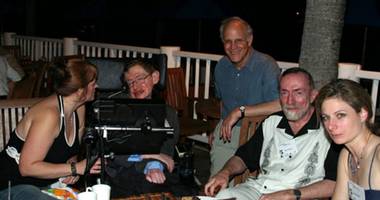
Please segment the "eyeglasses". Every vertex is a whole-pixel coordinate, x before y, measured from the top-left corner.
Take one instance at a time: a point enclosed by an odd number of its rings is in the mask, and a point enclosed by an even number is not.
[[[223,41],[224,45],[232,46],[230,45],[234,44],[239,46],[246,45],[248,41],[243,39],[238,39],[234,40],[227,40]]]
[[[141,77],[138,77],[133,80],[127,81],[127,83],[128,87],[132,87],[134,85],[140,85],[144,83],[145,83],[145,81],[148,77],[152,75],[152,73],[150,73],[146,75]]]

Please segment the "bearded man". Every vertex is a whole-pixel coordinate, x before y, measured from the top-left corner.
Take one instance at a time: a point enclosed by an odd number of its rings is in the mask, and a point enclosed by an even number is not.
[[[215,176],[211,177],[205,188],[205,195],[214,196],[217,190],[221,189],[216,196],[219,199],[230,198],[243,199],[258,199],[263,200],[274,199],[291,200],[323,198],[332,196],[335,184],[337,164],[340,148],[332,144],[318,119],[313,103],[318,93],[315,89],[312,77],[307,71],[301,68],[292,68],[284,71],[280,78],[279,94],[282,111],[272,114],[260,124],[254,135],[247,143],[240,147],[234,155]],[[231,188],[226,188],[230,178],[241,173],[247,169],[251,171],[260,170],[257,178],[249,178],[246,182]]]

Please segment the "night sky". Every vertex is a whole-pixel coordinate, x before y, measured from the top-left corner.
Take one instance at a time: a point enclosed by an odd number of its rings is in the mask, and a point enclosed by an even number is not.
[[[76,37],[82,40],[150,47],[157,47],[165,45],[181,46],[181,50],[223,54],[223,49],[219,37],[219,25],[221,20],[229,16],[237,15],[248,21],[254,29],[254,47],[263,52],[271,54],[276,60],[297,62],[300,50],[305,8],[305,0],[280,1],[276,0],[251,1],[252,6],[247,6],[247,0],[108,0],[61,0],[0,0],[0,31],[11,31],[23,34],[54,38],[69,37]],[[361,63],[368,69],[380,71],[380,62],[377,58],[380,51],[380,5],[379,0],[348,0],[341,49],[341,62],[350,62]]]

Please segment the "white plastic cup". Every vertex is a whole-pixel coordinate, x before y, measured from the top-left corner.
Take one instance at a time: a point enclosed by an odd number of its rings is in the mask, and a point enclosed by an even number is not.
[[[92,187],[92,191],[96,193],[97,195],[97,200],[110,200],[110,195],[111,187],[109,185],[103,184],[96,184],[98,185],[93,185]]]
[[[97,193],[95,193],[91,187],[87,187],[86,189],[87,190],[78,194],[78,200],[97,200]]]

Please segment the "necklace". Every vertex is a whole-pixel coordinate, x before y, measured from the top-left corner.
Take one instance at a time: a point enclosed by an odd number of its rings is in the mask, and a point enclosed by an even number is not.
[[[364,156],[363,154],[367,146],[368,146],[369,140],[372,135],[370,132],[367,137],[366,142],[361,151],[357,160],[355,162],[355,157],[354,159],[351,153],[349,155],[349,163],[352,175],[356,175],[357,172],[360,168],[360,163]]]

